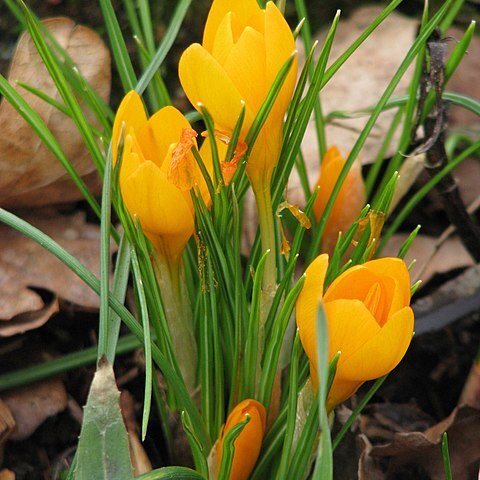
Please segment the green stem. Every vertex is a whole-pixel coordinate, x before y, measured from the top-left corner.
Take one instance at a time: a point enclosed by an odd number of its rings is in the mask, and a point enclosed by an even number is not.
[[[266,258],[262,281],[262,289],[260,297],[258,333],[258,343],[256,389],[257,392],[261,375],[261,363],[263,356],[265,340],[265,325],[275,294],[277,288],[276,279],[277,274],[276,267],[276,250],[274,220],[273,216],[270,184],[271,174],[267,180],[252,185],[257,205],[257,209],[259,221],[262,252],[269,252]]]
[[[272,203],[270,187],[270,182],[267,181],[258,186],[254,185],[253,189],[256,201],[259,220],[262,252],[269,251],[266,261],[262,285],[264,294],[271,294],[273,301],[273,295],[276,289],[276,251],[274,221],[272,209]]]
[[[155,270],[159,284],[166,317],[170,332],[174,352],[188,390],[193,397],[197,386],[196,377],[196,366],[198,361],[196,340],[194,336],[193,315],[184,280],[181,260],[172,260],[159,252],[154,263]]]

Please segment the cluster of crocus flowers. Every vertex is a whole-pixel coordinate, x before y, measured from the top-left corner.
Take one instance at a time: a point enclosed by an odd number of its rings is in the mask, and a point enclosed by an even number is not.
[[[360,162],[354,162],[343,183],[326,223],[321,242],[322,252],[333,253],[338,237],[339,232],[345,233],[356,219],[360,213],[365,204],[366,199],[364,182],[362,178]],[[315,187],[320,187],[313,208],[317,222],[321,217],[341,172],[345,164],[345,160],[334,145],[327,150],[322,161],[320,174]]]
[[[316,343],[316,321],[318,308],[321,302],[325,313],[328,330],[329,360],[340,351],[336,374],[326,402],[329,411],[355,393],[358,388],[366,381],[378,378],[390,372],[402,359],[410,343],[413,334],[414,318],[410,304],[410,278],[408,270],[404,262],[397,258],[383,258],[374,260],[349,268],[334,280],[324,294],[324,282],[328,266],[328,255],[322,254],[315,259],[307,269],[305,283],[296,303],[296,319],[302,345],[310,361],[310,370],[313,387],[318,389],[318,377]]]
[[[266,412],[264,406],[256,400],[250,399],[245,399],[234,408],[229,415],[226,422],[222,428],[216,447],[217,469],[217,474],[220,467],[223,453],[224,439],[230,430],[234,427],[247,419],[248,414],[249,420],[239,435],[234,441],[234,455],[230,472],[229,480],[247,480],[249,477],[255,465],[259,455],[266,427]]]
[[[231,137],[243,105],[245,107],[245,116],[240,139],[244,140],[280,69],[295,51],[295,45],[292,33],[283,16],[273,2],[268,2],[265,9],[261,9],[256,0],[214,0],[207,19],[202,44],[194,44],[187,48],[180,59],[179,74],[182,86],[191,103],[199,110],[202,104],[214,119],[216,129],[222,137]],[[281,90],[253,148],[247,164],[247,173],[254,188],[269,188],[271,175],[278,160],[282,139],[283,118],[292,95],[297,73],[297,64],[295,59]]]
[[[135,91],[131,91],[125,96],[118,109],[114,124],[112,138],[112,154],[113,162],[117,162],[117,150],[122,130],[124,134],[123,153],[120,174],[120,188],[125,205],[131,216],[137,220],[157,252],[173,260],[178,259],[194,230],[194,210],[190,192],[191,188],[197,187],[208,204],[209,199],[205,181],[191,151],[192,146],[196,146],[196,133],[182,114],[174,107],[164,107],[148,119],[141,99]],[[202,152],[207,168],[211,171],[211,159],[209,146],[206,141]]]

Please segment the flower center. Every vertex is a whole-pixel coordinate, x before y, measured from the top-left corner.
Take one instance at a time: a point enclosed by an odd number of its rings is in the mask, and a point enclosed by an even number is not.
[[[183,191],[191,190],[195,183],[195,165],[191,158],[188,154],[193,146],[197,144],[195,140],[197,133],[192,129],[183,129],[180,140],[172,152],[172,157],[167,177],[176,187]]]
[[[383,326],[383,311],[382,292],[382,288],[379,282],[375,282],[370,288],[365,298],[364,303],[367,308],[372,314],[379,324],[381,326]]]

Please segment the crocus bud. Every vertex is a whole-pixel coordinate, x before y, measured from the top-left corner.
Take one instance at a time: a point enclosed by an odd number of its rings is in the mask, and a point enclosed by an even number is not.
[[[316,321],[318,306],[322,302],[328,328],[329,360],[340,351],[336,374],[327,401],[327,409],[331,410],[337,405],[349,398],[365,381],[375,379],[389,373],[401,361],[410,343],[413,334],[414,318],[410,303],[410,278],[408,270],[403,260],[396,258],[383,258],[374,260],[349,268],[334,280],[324,294],[324,281],[328,266],[328,255],[322,254],[315,259],[307,269],[305,282],[296,304],[296,319],[302,345],[310,361],[310,371],[314,388],[318,388],[318,379],[316,341]]]
[[[364,206],[366,200],[364,183],[362,177],[360,164],[356,161],[350,169],[337,197],[331,211],[325,227],[321,242],[321,251],[332,254],[337,241],[339,232],[345,233],[356,219]],[[345,160],[341,155],[338,149],[333,146],[328,149],[322,161],[320,173],[315,188],[320,187],[313,209],[317,222],[322,215],[340,174],[345,164]]]
[[[264,406],[256,400],[246,399],[239,403],[230,413],[225,424],[222,428],[217,445],[217,466],[220,468],[223,451],[223,445],[224,439],[229,430],[245,420],[248,414],[250,419],[234,442],[234,455],[229,480],[247,480],[254,467],[259,455],[266,426],[266,412]]]

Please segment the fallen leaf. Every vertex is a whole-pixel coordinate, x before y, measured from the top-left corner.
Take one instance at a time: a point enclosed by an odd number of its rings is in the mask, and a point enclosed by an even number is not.
[[[29,438],[38,427],[48,418],[66,409],[68,397],[63,383],[57,379],[50,379],[39,383],[33,384],[10,391],[3,395],[3,400],[10,410],[16,423],[16,428],[10,439],[20,441]]]
[[[130,453],[130,457],[132,461],[133,469],[135,477],[139,476],[152,470],[152,465],[144,448],[140,440],[136,421],[134,404],[134,400],[132,396],[128,391],[125,390],[121,392],[120,401],[120,405],[124,421],[127,429]]]
[[[56,309],[56,297],[86,309],[97,309],[99,305],[99,298],[87,285],[59,260],[37,243],[27,238],[20,233],[4,225],[0,225],[0,335],[9,335],[37,327],[39,313],[45,322]],[[98,277],[100,268],[100,231],[97,225],[86,223],[84,214],[80,212],[70,216],[60,215],[51,209],[47,209],[25,216],[25,220],[49,235]],[[9,324],[12,319],[18,323],[17,330],[12,332]],[[29,315],[36,321],[29,324]],[[42,314],[42,309],[46,309]]]
[[[480,69],[480,39],[476,34],[472,39],[467,52],[453,75],[446,86],[446,90],[463,94],[471,97],[475,99],[480,99],[480,84],[478,81],[478,73]],[[472,112],[457,106],[452,106],[449,112],[449,119],[451,124],[456,125],[465,125],[479,121],[478,117]],[[465,30],[458,27],[452,27],[447,32],[446,37],[452,39],[449,43],[449,51],[451,52],[456,45],[457,41],[461,39]]]
[[[81,199],[82,195],[69,179],[63,167],[10,104],[4,99],[0,104],[0,123],[2,127],[2,135],[0,139],[0,205],[7,207],[36,206]],[[11,64],[8,80],[43,119],[80,175],[84,177],[90,187],[98,191],[99,183],[94,167],[80,134],[72,120],[38,97],[17,85],[18,80],[35,87],[61,103],[61,98],[37,51],[29,34],[25,32],[20,38]],[[71,20],[66,18],[53,18],[42,22],[60,44],[68,53],[84,77],[104,101],[109,100],[111,79],[110,66],[110,54],[102,39],[92,30],[86,27],[77,25]],[[99,126],[92,113],[85,108],[86,117],[93,126]]]
[[[385,477],[380,468],[372,457],[371,454],[372,446],[366,435],[360,434],[357,438],[359,446],[361,452],[358,464],[358,480],[384,480]]]
[[[393,474],[395,470],[407,464],[419,464],[430,476],[431,480],[443,480],[445,476],[441,451],[441,444],[442,434],[446,431],[448,435],[449,450],[453,479],[458,480],[471,480],[478,471],[480,460],[480,410],[465,406],[456,408],[447,418],[423,432],[417,431],[406,433],[399,433],[395,434],[390,444],[374,446],[371,450],[370,455],[378,458],[393,457],[389,469],[389,473]]]
[[[411,269],[411,279],[413,284],[418,280],[422,280],[422,284],[426,284],[434,275],[449,272],[455,269],[465,268],[473,265],[474,263],[471,257],[457,236],[447,239],[437,250],[437,238],[419,234],[414,241],[405,258],[407,265],[415,260],[415,263]],[[381,257],[392,256],[396,256],[401,246],[408,237],[408,234],[399,233],[391,237],[386,246],[381,253]]]
[[[16,424],[11,411],[6,403],[0,398],[0,446],[3,446],[4,444],[12,434],[15,428]]]
[[[457,166],[453,172],[453,175],[456,181],[462,199],[465,205],[469,205],[476,201],[480,195],[479,185],[480,183],[480,161],[476,158],[471,157],[464,160]]]

